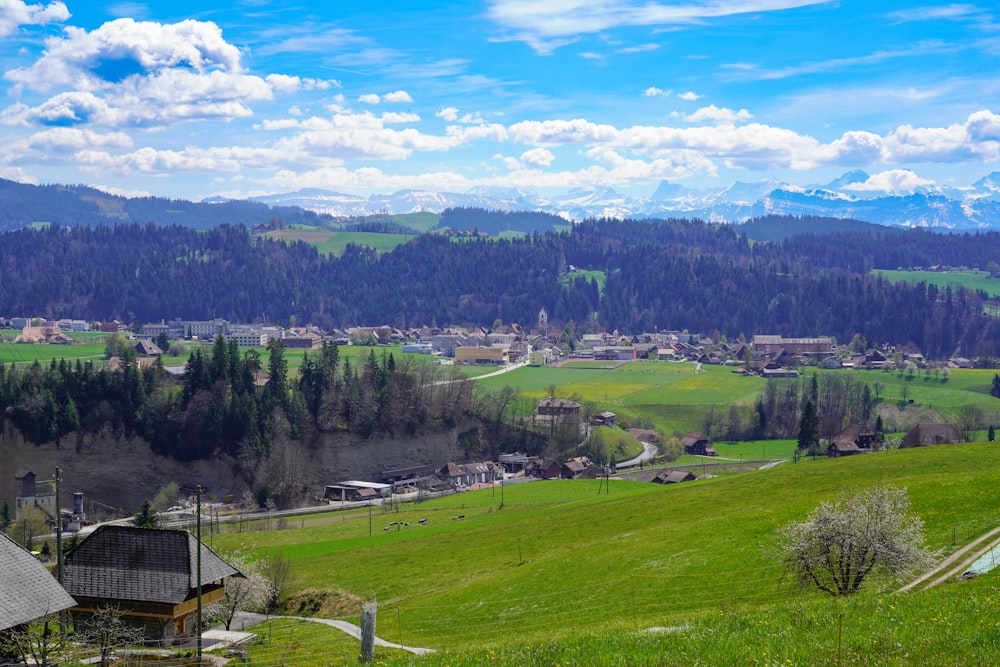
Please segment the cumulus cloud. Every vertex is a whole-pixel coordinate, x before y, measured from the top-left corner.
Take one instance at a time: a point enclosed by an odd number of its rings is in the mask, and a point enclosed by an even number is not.
[[[419,115],[408,112],[386,112],[381,115],[381,118],[384,123],[392,123],[397,124],[418,122],[422,119]]]
[[[273,99],[273,89],[286,90],[294,83],[292,78],[276,77],[269,82],[243,72],[238,49],[224,41],[220,28],[213,23],[189,20],[170,25],[119,18],[90,32],[74,27],[67,27],[65,37],[47,39],[45,53],[32,66],[8,71],[4,77],[20,86],[46,93],[56,88],[69,88],[21,115],[26,122],[58,125],[88,123],[145,125],[190,119],[243,117],[251,114],[248,102]],[[314,85],[299,79],[295,86]]]
[[[388,93],[383,96],[384,101],[388,103],[409,103],[413,101],[411,96],[405,91],[401,90],[399,90]]]
[[[26,184],[37,185],[41,182],[36,178],[28,174],[20,167],[0,165],[0,178]]]
[[[870,175],[867,181],[845,185],[842,189],[863,192],[872,192],[887,193],[899,195],[909,195],[922,188],[935,185],[933,181],[922,178],[910,170],[904,169],[893,169]]]
[[[691,114],[682,117],[687,121],[693,123],[705,122],[734,124],[747,121],[753,118],[753,115],[749,113],[745,108],[738,111],[726,108],[719,108],[713,104],[706,107],[702,107]]]
[[[887,161],[898,163],[925,161],[940,162],[954,162],[969,159],[979,159],[994,160],[1000,157],[1000,117],[987,109],[971,114],[964,123],[958,123],[945,127],[916,128],[910,125],[901,126],[886,136],[884,153]]]
[[[380,103],[382,98],[377,94],[372,93],[359,96],[358,101],[366,104],[370,104],[375,105]]]
[[[701,98],[702,96],[695,93],[691,91],[687,91],[678,95],[678,98],[687,101],[695,101]]]
[[[448,122],[455,122],[459,116],[459,110],[454,107],[446,107],[435,113],[435,116],[443,119]]]
[[[550,166],[555,158],[552,152],[543,148],[535,148],[524,152],[520,157],[520,161],[524,164],[530,167],[540,168]]]
[[[302,90],[319,90],[324,91],[334,87],[338,88],[342,85],[339,80],[306,78],[295,76],[279,74],[272,74],[265,77],[265,81],[273,90],[283,93],[293,93]]]
[[[71,17],[66,5],[62,2],[53,2],[46,4],[28,4],[21,0],[1,0],[0,5],[0,39],[13,34],[21,25],[42,25],[53,22],[64,21]]]
[[[664,90],[657,87],[652,86],[647,88],[642,91],[643,96],[649,97],[664,96],[668,96],[673,92],[670,90]]]

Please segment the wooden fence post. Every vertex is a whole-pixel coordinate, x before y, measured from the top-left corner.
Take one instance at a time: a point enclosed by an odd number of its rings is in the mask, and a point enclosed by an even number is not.
[[[374,660],[374,643],[376,631],[377,602],[373,601],[363,605],[361,616],[361,661],[368,664]]]

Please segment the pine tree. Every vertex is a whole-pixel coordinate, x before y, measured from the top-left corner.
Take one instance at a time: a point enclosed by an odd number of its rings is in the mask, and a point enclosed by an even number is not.
[[[992,383],[990,394],[995,397],[1000,398],[1000,374],[995,374]]]
[[[803,409],[799,424],[798,443],[798,449],[813,452],[818,445],[818,436],[819,422],[815,407],[811,400],[806,402],[805,406]]]
[[[159,528],[159,517],[153,510],[150,500],[145,500],[140,507],[135,516],[132,522],[134,526],[142,528]]]
[[[7,499],[4,499],[2,507],[0,510],[0,532],[5,531],[12,521],[12,515],[9,503]]]
[[[995,429],[992,423],[989,427],[988,432],[988,441],[990,442],[994,442],[995,440]]]

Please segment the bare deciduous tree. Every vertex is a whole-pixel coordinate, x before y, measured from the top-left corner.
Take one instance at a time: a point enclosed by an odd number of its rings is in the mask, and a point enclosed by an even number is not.
[[[892,581],[907,577],[928,567],[934,562],[933,554],[924,547],[923,521],[912,513],[905,489],[881,485],[865,491],[843,492],[834,502],[824,502],[803,521],[787,525],[780,531],[780,552],[786,565],[804,587],[814,586],[835,596],[854,594],[869,577],[873,576]]]
[[[106,606],[99,609],[85,619],[80,634],[87,642],[98,647],[101,667],[112,664],[116,647],[122,646],[126,648],[142,643],[144,639],[144,634],[142,629],[127,622],[118,608],[111,606]]]
[[[64,634],[60,632],[58,616],[54,615],[48,615],[19,628],[0,633],[0,644],[6,650],[10,650],[16,653],[24,664],[34,664],[40,667],[46,667],[52,664],[69,646],[68,640]]]

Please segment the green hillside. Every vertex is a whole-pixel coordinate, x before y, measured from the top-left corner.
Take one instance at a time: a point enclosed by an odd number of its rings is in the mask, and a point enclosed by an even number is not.
[[[874,588],[849,602],[795,589],[769,551],[779,526],[805,517],[820,501],[834,496],[842,488],[888,481],[908,489],[915,511],[924,519],[929,545],[946,553],[996,525],[1000,515],[1000,448],[989,443],[886,452],[834,460],[805,461],[728,478],[668,486],[612,480],[609,487],[598,480],[537,482],[462,494],[386,512],[358,513],[353,520],[322,520],[301,529],[254,533],[252,541],[259,553],[281,552],[292,560],[299,605],[314,615],[337,615],[356,620],[359,602],[377,598],[385,624],[378,634],[389,640],[467,654],[424,659],[414,664],[482,664],[488,651],[508,651],[493,664],[512,664],[514,653],[534,647],[541,659],[518,664],[555,664],[564,651],[597,650],[597,638],[612,631],[618,644],[644,641],[633,634],[652,627],[680,628],[691,651],[706,651],[703,633],[707,627],[737,664],[754,654],[742,631],[784,648],[797,664],[820,664],[803,659],[815,642],[801,631],[856,608],[870,615],[887,613],[886,592]],[[948,610],[973,603],[995,611],[999,605],[995,592],[982,582],[890,598],[893,605],[945,605],[940,596],[953,595]],[[934,646],[954,644],[956,634],[965,631],[955,618],[939,624],[927,617],[920,640]],[[869,627],[860,618],[847,620],[870,644],[914,631],[904,627]],[[215,547],[232,548],[247,542],[246,534],[216,536]],[[692,652],[663,664],[718,664]],[[769,626],[745,628],[747,622],[771,624],[770,618],[783,619],[800,630]],[[631,664],[621,661],[577,660],[567,664]],[[829,628],[816,627],[830,643]],[[786,664],[783,657],[759,664]]]
[[[992,298],[1000,297],[1000,280],[992,277],[989,272],[976,270],[925,271],[921,270],[886,270],[881,269],[872,271],[884,276],[888,280],[892,282],[902,281],[914,283],[923,282],[934,285],[943,290],[948,287],[954,289],[961,286],[971,290],[981,290],[987,293]]]

